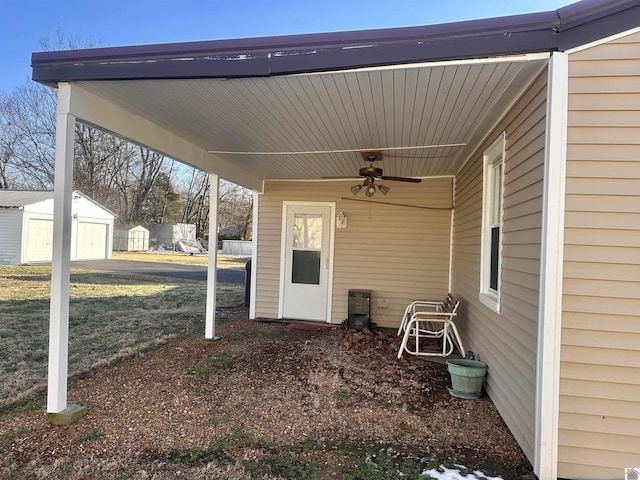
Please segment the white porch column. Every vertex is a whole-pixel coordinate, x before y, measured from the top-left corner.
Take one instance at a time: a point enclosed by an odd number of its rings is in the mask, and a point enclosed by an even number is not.
[[[49,344],[48,383],[47,412],[53,414],[59,413],[67,408],[68,346],[70,263],[70,251],[72,224],[72,202],[75,117],[69,113],[71,96],[70,85],[66,83],[58,85],[58,95],[56,127],[53,245],[51,275],[50,323]]]
[[[257,281],[258,249],[259,203],[259,193],[254,191],[253,196],[253,206],[252,229],[252,246],[251,269],[250,274],[251,276],[250,291],[249,319],[253,320],[256,319],[256,303]]]
[[[217,270],[217,257],[218,209],[219,179],[218,175],[214,174],[210,174],[210,200],[209,223],[209,242],[207,290],[205,320],[205,339],[217,340],[221,339],[215,335],[216,294],[216,290],[217,280],[216,276]]]
[[[540,479],[557,478],[558,448],[561,332],[563,277],[564,222],[565,196],[568,93],[568,59],[566,53],[554,52],[549,62],[544,181],[541,254],[541,270],[539,296],[537,360],[536,426],[534,464],[534,470]]]

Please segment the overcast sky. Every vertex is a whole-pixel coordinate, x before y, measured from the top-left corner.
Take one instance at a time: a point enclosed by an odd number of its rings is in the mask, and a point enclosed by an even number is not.
[[[78,38],[82,44],[92,43],[104,46],[115,46],[264,36],[423,25],[490,17],[554,10],[574,2],[570,0],[318,0],[101,0],[0,0],[0,91],[8,92],[31,77],[30,58],[32,52],[41,50],[42,39],[49,38],[55,46],[56,31],[62,31],[66,37]]]

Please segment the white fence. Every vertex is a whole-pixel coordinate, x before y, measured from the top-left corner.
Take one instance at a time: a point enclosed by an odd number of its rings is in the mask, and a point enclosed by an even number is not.
[[[248,256],[252,255],[252,241],[230,240],[223,240],[221,253],[229,255],[237,255]]]

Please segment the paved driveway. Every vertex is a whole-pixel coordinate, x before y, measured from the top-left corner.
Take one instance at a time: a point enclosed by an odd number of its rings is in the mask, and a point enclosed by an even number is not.
[[[188,265],[151,262],[120,260],[109,259],[111,260],[83,260],[71,262],[71,267],[76,268],[118,272],[136,273],[161,276],[203,281],[207,281],[207,267],[198,265]],[[245,283],[245,271],[228,269],[217,269],[217,281],[227,283]]]

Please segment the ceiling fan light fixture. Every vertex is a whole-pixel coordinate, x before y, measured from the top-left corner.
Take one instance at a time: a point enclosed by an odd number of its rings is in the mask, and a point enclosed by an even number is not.
[[[374,196],[376,191],[380,191],[383,195],[387,195],[391,188],[384,185],[374,184],[377,179],[384,181],[394,181],[416,183],[420,183],[421,179],[417,178],[398,176],[385,176],[382,167],[373,166],[373,162],[382,160],[382,150],[360,150],[362,158],[370,164],[364,167],[360,168],[358,172],[359,176],[364,178],[364,182],[360,185],[356,185],[350,188],[351,192],[356,196],[362,188],[366,197],[370,198]],[[323,177],[326,178],[336,178],[334,177]]]
[[[386,194],[390,191],[390,187],[386,187],[388,186],[378,184],[377,186],[379,190],[383,195],[388,195]]]

